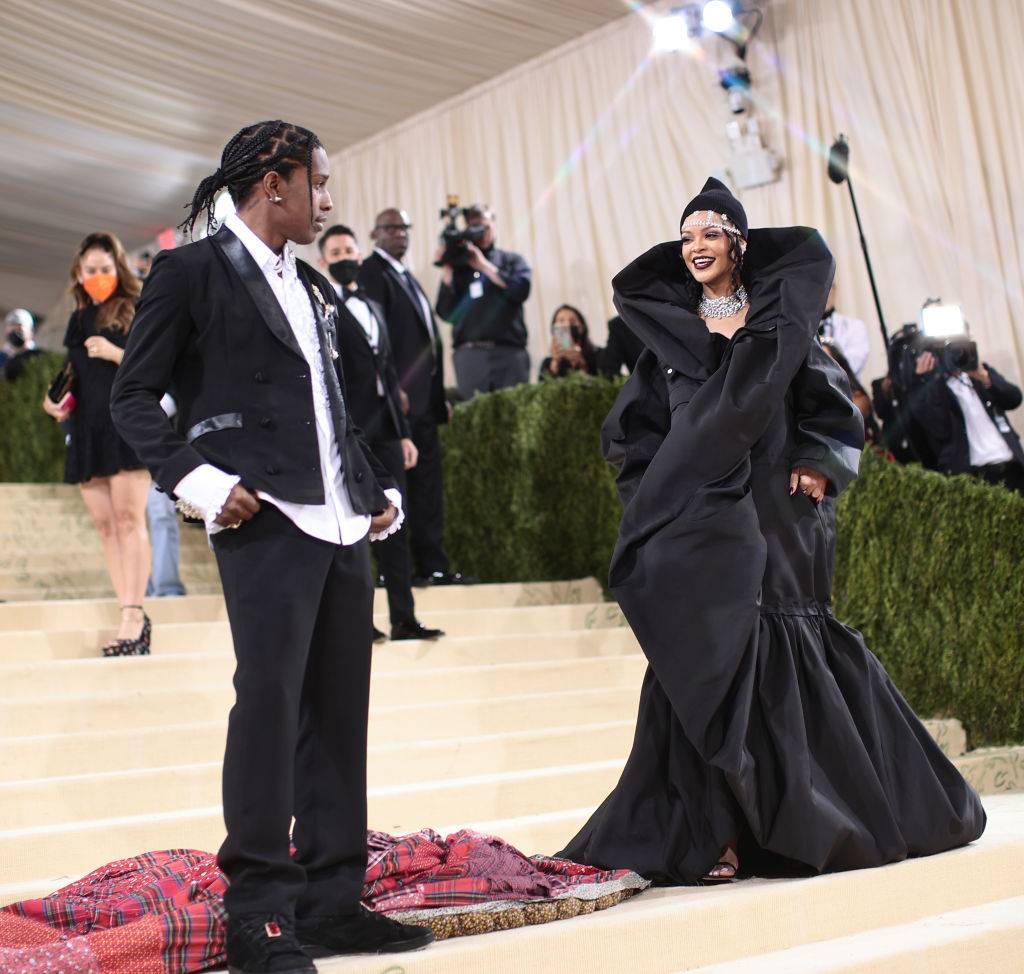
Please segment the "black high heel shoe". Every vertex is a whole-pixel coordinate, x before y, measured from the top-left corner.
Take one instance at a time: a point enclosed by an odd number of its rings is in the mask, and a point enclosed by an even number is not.
[[[137,609],[143,612],[143,625],[140,634],[136,639],[128,640],[119,640],[121,651],[113,655],[132,656],[139,656],[150,655],[152,626],[151,621],[141,605],[124,605],[122,609]]]

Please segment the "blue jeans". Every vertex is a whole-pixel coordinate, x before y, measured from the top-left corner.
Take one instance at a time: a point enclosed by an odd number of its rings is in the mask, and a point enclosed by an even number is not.
[[[156,484],[151,484],[147,503],[147,512],[152,549],[152,570],[145,595],[151,597],[183,596],[187,593],[179,575],[179,526],[174,503],[168,495],[157,488]]]

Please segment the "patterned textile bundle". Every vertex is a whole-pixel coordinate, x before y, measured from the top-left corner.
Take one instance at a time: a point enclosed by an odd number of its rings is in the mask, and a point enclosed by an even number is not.
[[[111,863],[43,899],[23,901],[0,910],[0,974],[191,974],[224,964],[224,911],[222,897],[227,884],[212,854],[191,850],[168,850]],[[464,830],[445,839],[429,829],[401,837],[368,832],[369,858],[363,901],[367,907],[432,927],[439,938],[562,919],[610,906],[649,884],[629,870],[603,871],[562,860],[525,856],[500,839]]]

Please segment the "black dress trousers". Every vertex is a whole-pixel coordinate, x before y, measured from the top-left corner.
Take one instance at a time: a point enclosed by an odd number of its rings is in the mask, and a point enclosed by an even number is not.
[[[449,572],[449,562],[443,543],[444,516],[442,454],[436,421],[429,415],[409,417],[413,440],[419,452],[418,465],[407,472],[408,492],[408,524],[414,564],[417,574],[427,576],[435,572]]]
[[[236,653],[235,704],[230,714],[223,774],[224,814],[228,834],[217,860],[231,882],[224,901],[230,914],[271,913],[305,916],[350,911],[359,903],[366,867],[366,761],[373,595],[367,539],[348,546],[329,544],[303,533],[274,506],[264,503],[260,512],[239,529],[220,531],[213,539]],[[289,831],[293,814],[295,857],[289,852]]]
[[[411,581],[411,558],[408,539],[404,530],[400,530],[386,539],[373,545],[373,553],[384,579],[388,600],[391,625],[415,622],[415,612]],[[370,445],[371,450],[393,478],[406,506],[409,504],[406,482],[406,473],[400,440],[392,438],[372,441]]]

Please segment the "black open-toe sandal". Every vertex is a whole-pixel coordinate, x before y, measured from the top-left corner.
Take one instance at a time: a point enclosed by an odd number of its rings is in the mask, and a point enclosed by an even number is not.
[[[700,879],[700,885],[723,885],[735,882],[737,878],[738,867],[732,863],[725,860],[721,860],[712,866],[712,870],[723,868],[731,870],[731,875],[713,876],[709,873]]]
[[[122,609],[139,609],[143,614],[143,626],[139,636],[132,640],[122,640],[122,647],[120,655],[131,656],[139,656],[150,655],[152,627],[151,621],[141,605],[124,605]]]

